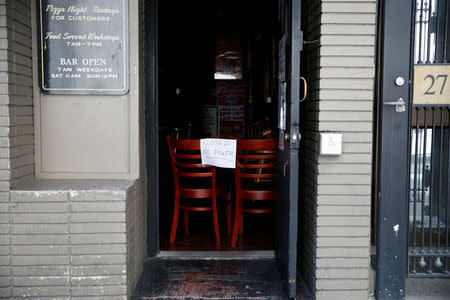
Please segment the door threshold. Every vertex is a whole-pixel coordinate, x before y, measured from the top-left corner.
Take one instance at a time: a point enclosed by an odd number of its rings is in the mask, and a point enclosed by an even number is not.
[[[156,258],[168,259],[187,260],[242,260],[265,259],[275,259],[275,252],[272,250],[251,250],[247,251],[243,250],[241,251],[160,251]]]
[[[145,262],[141,273],[130,298],[132,300],[152,300],[171,299],[184,300],[189,299],[220,300],[242,300],[246,299],[259,300],[287,300],[283,287],[280,274],[275,260],[264,259],[260,260],[206,260],[162,259],[150,259]]]

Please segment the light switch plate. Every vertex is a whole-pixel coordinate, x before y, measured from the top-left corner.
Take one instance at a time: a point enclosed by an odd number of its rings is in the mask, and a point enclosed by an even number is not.
[[[342,155],[342,139],[343,135],[342,133],[332,132],[324,132],[320,133],[320,155],[325,156],[337,156]]]

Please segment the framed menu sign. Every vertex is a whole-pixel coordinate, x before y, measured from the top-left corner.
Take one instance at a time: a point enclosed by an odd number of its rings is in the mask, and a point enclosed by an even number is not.
[[[42,92],[48,94],[87,94],[120,95],[127,94],[129,87],[129,67],[128,6],[128,0],[37,0],[39,64],[39,84]]]

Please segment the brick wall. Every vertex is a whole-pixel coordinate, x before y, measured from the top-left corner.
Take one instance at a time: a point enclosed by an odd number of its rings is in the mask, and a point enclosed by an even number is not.
[[[126,214],[126,219],[127,253],[127,278],[128,296],[132,291],[132,289],[140,273],[143,263],[147,256],[147,208],[146,203],[147,197],[146,192],[147,192],[145,180],[140,179],[127,191]]]
[[[8,53],[7,49],[8,43],[8,36],[6,12],[6,0],[0,0],[0,70],[1,74],[0,81],[0,166],[0,253],[0,295],[9,295],[10,289],[10,261],[9,210],[9,193],[10,167],[9,157],[10,153],[9,146],[9,106],[8,79],[7,75],[8,67]]]
[[[302,9],[302,27],[304,31],[304,40],[311,42],[304,45],[302,56],[301,74],[307,79],[309,92],[307,101],[302,103],[300,107],[301,117],[301,125],[302,139],[300,153],[300,192],[299,196],[300,200],[299,209],[299,245],[298,249],[299,265],[299,271],[303,281],[311,292],[315,292],[316,278],[315,266],[317,229],[316,228],[316,215],[318,163],[318,128],[319,112],[318,108],[319,98],[320,46],[319,42],[320,36],[321,9],[320,0],[304,1]]]
[[[10,261],[10,267],[2,269],[2,287],[0,296],[36,299],[48,297],[62,299],[126,299],[131,290],[146,256],[145,193],[145,186],[142,181],[136,183],[125,181],[59,181],[40,180],[29,183],[22,190],[11,191],[11,245],[0,253],[0,261]]]
[[[0,298],[61,299],[126,299],[132,289],[146,255],[146,188],[144,179],[133,181],[34,180],[34,156],[32,74],[31,1],[23,0],[0,0]]]
[[[0,296],[11,294],[11,273],[12,251],[16,251],[10,244],[11,239],[10,212],[12,208],[9,197],[10,188],[32,177],[34,172],[32,85],[31,32],[30,1],[22,0],[2,0],[0,4]]]
[[[31,16],[31,11],[30,9],[31,1],[21,0],[6,0],[7,22],[7,82],[7,102],[2,104],[6,104],[7,111],[1,109],[1,114],[6,113],[9,117],[9,143],[10,185],[13,187],[33,177],[34,173],[34,141],[33,128],[32,67]]]

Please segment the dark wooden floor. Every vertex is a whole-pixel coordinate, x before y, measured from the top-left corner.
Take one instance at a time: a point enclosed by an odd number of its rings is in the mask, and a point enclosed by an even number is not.
[[[221,229],[221,247],[216,247],[212,229],[212,222],[210,214],[200,213],[192,213],[192,217],[190,217],[190,231],[188,235],[184,235],[183,224],[183,219],[181,216],[175,243],[170,244],[168,240],[169,235],[167,225],[161,234],[160,249],[164,251],[207,251],[250,250],[274,250],[274,230],[273,215],[246,215],[244,219],[244,235],[240,238],[236,248],[232,248],[230,244],[230,237],[226,233],[226,222],[223,217],[220,223]]]
[[[132,294],[132,300],[155,299],[271,299],[275,300],[286,299],[278,271],[274,260],[183,260],[152,258],[145,263],[142,273]]]

